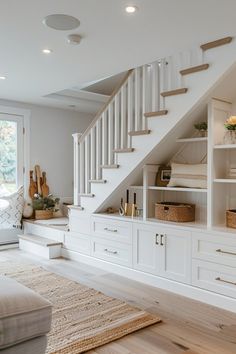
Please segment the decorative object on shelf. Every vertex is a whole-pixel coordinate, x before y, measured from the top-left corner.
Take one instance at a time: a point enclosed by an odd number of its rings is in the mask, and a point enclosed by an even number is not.
[[[105,212],[108,214],[115,214],[117,211],[118,210],[112,207],[108,207]]]
[[[234,144],[236,144],[236,116],[230,116],[226,121],[224,125],[226,129],[226,131],[223,138],[223,143],[227,145]]]
[[[226,226],[232,228],[236,228],[236,209],[230,209],[232,210],[227,210],[226,213]]]
[[[30,201],[29,199],[25,201],[23,211],[23,217],[26,218],[31,218],[33,215],[34,211],[31,200]]]
[[[134,193],[134,198],[132,206],[132,212],[131,216],[134,217],[136,216],[137,205],[136,204],[136,193]]]
[[[194,128],[198,131],[200,137],[207,137],[207,132],[208,126],[207,122],[202,122],[194,124]]]
[[[155,218],[162,220],[176,222],[188,222],[195,221],[195,205],[193,204],[178,203],[172,202],[163,202],[159,203],[155,203]]]
[[[207,188],[207,164],[186,164],[172,163],[171,166],[172,171],[171,176],[171,178],[168,184],[168,187],[177,187],[198,188],[203,188],[203,189]]]
[[[236,179],[236,167],[230,167],[228,175],[228,177],[232,179]]]
[[[125,215],[128,216],[132,216],[132,205],[133,204],[129,203],[129,190],[127,190],[126,193],[126,201],[124,211],[125,209]]]
[[[43,195],[35,194],[32,205],[33,205],[33,209],[35,210],[35,219],[40,220],[38,219],[44,220],[48,219],[53,218],[53,212],[59,211],[56,208],[56,206],[59,202],[59,198],[55,198],[51,195],[50,195],[46,197],[41,196]]]
[[[46,171],[42,172],[42,183],[41,188],[43,197],[47,197],[49,194],[49,188],[46,182],[46,172],[44,172]]]
[[[171,178],[171,167],[169,166],[164,165],[160,165],[158,169],[158,171],[156,177],[156,186],[165,187],[167,186]]]
[[[30,183],[29,181],[29,195],[31,199],[33,199],[35,194],[38,192],[37,187],[37,185],[33,178],[33,174],[34,172],[35,171],[31,170],[29,172]]]
[[[120,216],[124,216],[125,212],[123,202],[123,198],[121,198],[119,210],[119,214]]]

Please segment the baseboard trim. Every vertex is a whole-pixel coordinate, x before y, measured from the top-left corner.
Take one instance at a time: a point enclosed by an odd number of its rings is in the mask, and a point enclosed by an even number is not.
[[[77,252],[62,248],[62,255],[64,258],[88,264],[95,267],[100,268],[108,272],[112,272],[118,275],[155,287],[172,292],[176,294],[190,298],[194,300],[198,301],[229,311],[236,313],[236,299],[205,290],[189,285],[164,278],[146,273],[122,266],[118,265],[108,262],[89,256],[81,254]]]

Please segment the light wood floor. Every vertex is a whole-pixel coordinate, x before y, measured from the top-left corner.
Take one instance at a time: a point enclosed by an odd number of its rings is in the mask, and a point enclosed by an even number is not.
[[[155,325],[139,331],[125,337],[121,339],[88,352],[87,354],[201,354],[236,354],[236,314],[222,310],[155,288],[88,266],[84,264],[61,259],[48,261],[38,259],[18,250],[0,251],[0,260],[7,259],[24,259],[35,263],[39,263],[49,270],[97,289],[111,296],[119,298],[126,301],[130,304],[159,315],[163,321],[161,324]]]

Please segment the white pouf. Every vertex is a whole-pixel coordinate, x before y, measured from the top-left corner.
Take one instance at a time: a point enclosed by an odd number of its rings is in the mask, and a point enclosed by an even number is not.
[[[44,335],[50,331],[52,312],[52,304],[31,290],[12,279],[0,275],[0,349],[7,348],[27,340]]]

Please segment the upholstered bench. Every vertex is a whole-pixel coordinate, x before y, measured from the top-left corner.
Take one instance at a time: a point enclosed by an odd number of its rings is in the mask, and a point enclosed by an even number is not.
[[[35,293],[31,290],[12,279],[0,275],[0,349],[1,353],[20,353],[21,348],[27,347],[32,341],[31,353],[43,353],[46,348],[45,334],[49,332],[51,325],[52,307],[50,303],[39,295]],[[38,352],[33,349],[36,342],[41,344],[42,350]],[[28,353],[27,349],[21,352]]]

